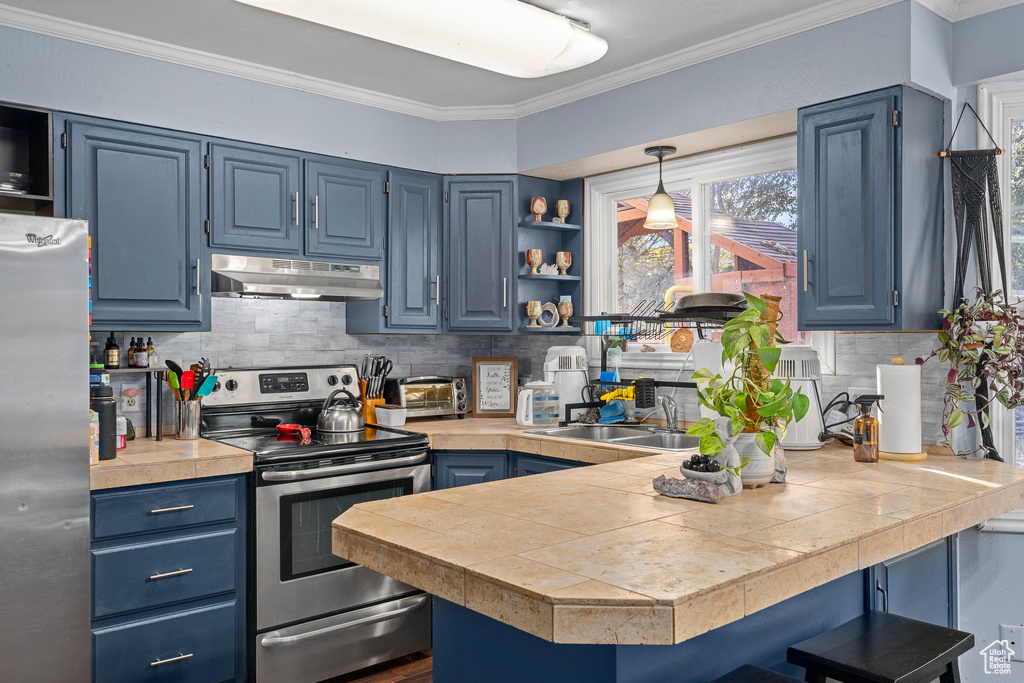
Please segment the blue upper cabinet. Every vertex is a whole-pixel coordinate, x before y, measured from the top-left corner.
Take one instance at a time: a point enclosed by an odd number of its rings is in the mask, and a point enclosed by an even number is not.
[[[389,175],[387,262],[387,299],[389,308],[387,322],[388,328],[408,328],[431,332],[439,332],[441,327],[440,314],[441,271],[440,252],[441,218],[441,177],[422,173],[392,171]]]
[[[306,253],[313,257],[368,261],[382,259],[383,252],[385,197],[384,192],[385,168],[370,164],[317,158],[306,160]]]
[[[515,195],[515,178],[510,176],[446,178],[446,254],[445,277],[447,296],[447,328],[456,331],[508,332],[512,330],[513,310],[516,301],[514,268],[515,246],[513,199]]]
[[[272,252],[279,254],[299,254],[302,250],[301,214],[303,201],[300,196],[300,158],[296,155],[280,154],[261,148],[214,143],[210,145],[210,245],[213,249],[222,248]]]
[[[198,137],[150,128],[69,117],[67,122],[68,144],[66,163],[67,216],[87,220],[92,238],[92,272],[93,326],[105,329],[190,330],[209,329],[209,264],[202,263],[202,145]]]
[[[943,296],[943,228],[942,173],[938,151],[942,145],[944,106],[939,100],[903,85],[801,109],[798,114],[799,328],[803,330],[936,330]]]

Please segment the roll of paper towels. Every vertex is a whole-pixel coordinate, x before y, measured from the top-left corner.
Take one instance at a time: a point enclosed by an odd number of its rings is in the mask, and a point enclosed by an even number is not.
[[[886,397],[879,402],[879,451],[882,458],[900,460],[919,460],[927,457],[922,451],[921,400],[921,368],[917,365],[905,365],[902,358],[897,356],[892,365],[876,365],[878,393]]]

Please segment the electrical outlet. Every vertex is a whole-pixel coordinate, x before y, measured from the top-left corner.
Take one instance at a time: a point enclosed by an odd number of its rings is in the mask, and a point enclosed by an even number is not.
[[[120,392],[121,408],[121,413],[136,412],[140,411],[140,402],[142,398],[143,391],[140,385],[133,385],[123,384]]]
[[[860,387],[850,386],[848,390],[851,402],[856,401],[856,399],[865,394],[878,394],[877,388],[873,387]],[[878,405],[876,404],[872,405],[871,412],[872,416],[878,419]]]
[[[1024,625],[1000,625],[1000,640],[1005,640],[1014,654],[1009,658],[1013,661],[1024,662]]]

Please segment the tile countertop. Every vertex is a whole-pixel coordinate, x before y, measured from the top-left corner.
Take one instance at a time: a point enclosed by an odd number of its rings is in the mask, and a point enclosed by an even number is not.
[[[848,448],[830,446],[817,451],[789,452],[789,482],[746,491],[717,505],[661,497],[654,492],[650,481],[659,474],[677,475],[683,454],[594,447],[564,440],[526,435],[508,419],[409,423],[408,428],[429,432],[436,448],[506,448],[604,464],[360,504],[334,521],[333,550],[339,555],[542,638],[559,643],[669,644],[685,641],[849,573],[895,557],[1024,504],[1024,470],[993,461],[936,455],[921,463],[856,464]]]
[[[90,489],[95,490],[251,472],[253,468],[253,453],[204,439],[192,440],[180,440],[166,436],[160,441],[150,438],[138,438],[128,443],[126,448],[118,451],[116,458],[90,465]]]

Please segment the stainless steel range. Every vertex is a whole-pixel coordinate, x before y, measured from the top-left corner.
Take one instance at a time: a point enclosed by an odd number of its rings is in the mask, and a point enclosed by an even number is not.
[[[417,493],[429,489],[428,437],[399,429],[369,426],[355,432],[317,433],[316,420],[325,399],[334,389],[349,388],[358,393],[358,373],[354,365],[217,372],[222,386],[203,401],[203,436],[255,453],[253,535],[255,571],[249,586],[255,607],[255,627],[250,635],[258,683],[313,683],[431,647],[431,597],[410,586],[331,554],[331,521],[357,503]],[[280,434],[277,424],[297,424],[309,428],[309,436]]]

